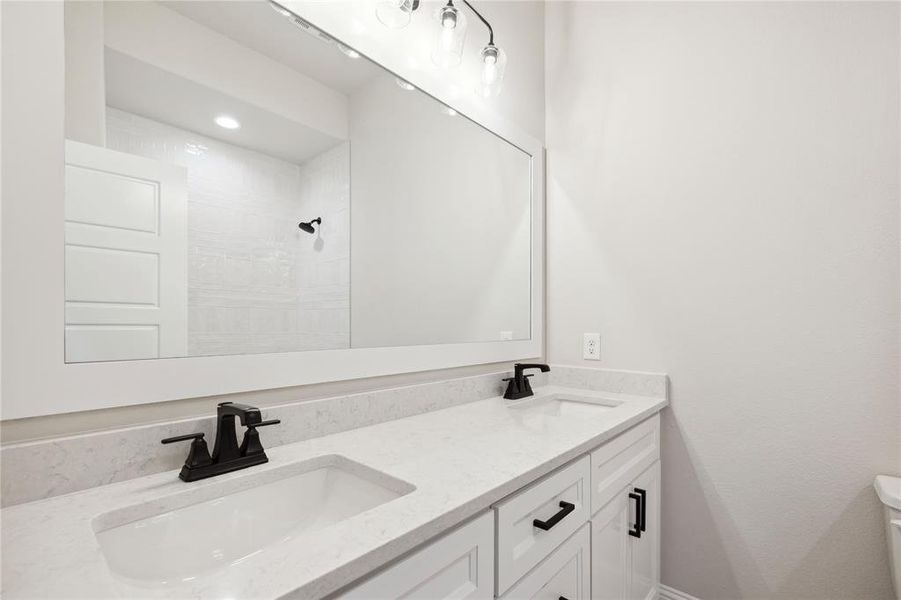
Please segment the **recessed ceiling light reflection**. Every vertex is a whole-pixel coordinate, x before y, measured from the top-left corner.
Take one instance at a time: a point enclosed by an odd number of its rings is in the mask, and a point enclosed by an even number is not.
[[[337,46],[340,51],[344,54],[350,58],[355,59],[360,58],[360,53],[355,50],[340,43],[338,43]]]
[[[270,6],[278,13],[286,17],[291,17],[292,13],[286,9],[279,5],[273,2],[270,2]]]
[[[447,115],[450,116],[457,116],[458,112],[454,109],[448,106],[442,106],[442,112]]]
[[[214,122],[219,126],[226,129],[233,130],[240,128],[240,124],[235,118],[228,115],[220,115],[215,118]]]
[[[412,84],[400,78],[396,78],[396,82],[399,87],[404,90],[411,91],[417,89]]]

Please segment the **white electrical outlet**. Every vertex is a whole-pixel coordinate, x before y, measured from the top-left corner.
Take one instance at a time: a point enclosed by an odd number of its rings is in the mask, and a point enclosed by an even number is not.
[[[583,333],[583,359],[590,360],[600,360],[600,333]]]

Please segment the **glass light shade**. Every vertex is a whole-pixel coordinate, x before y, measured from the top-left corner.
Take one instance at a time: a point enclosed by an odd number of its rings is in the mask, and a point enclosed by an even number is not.
[[[483,97],[487,98],[496,96],[500,93],[504,75],[507,59],[505,51],[489,43],[482,51],[480,57],[482,62],[481,71],[476,92]]]
[[[449,68],[460,64],[462,57],[467,27],[467,22],[465,14],[450,3],[437,10],[436,17],[438,24],[438,30],[435,35],[435,39],[431,56],[433,63],[441,68]]]
[[[379,21],[389,28],[398,29],[405,27],[410,23],[412,13],[415,8],[414,4],[414,0],[381,0],[376,7],[376,15]]]

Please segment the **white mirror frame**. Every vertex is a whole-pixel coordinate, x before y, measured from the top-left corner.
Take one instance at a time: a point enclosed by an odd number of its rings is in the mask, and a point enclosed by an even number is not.
[[[534,358],[543,355],[544,153],[541,143],[515,127],[489,116],[472,119],[532,155],[531,336],[529,340],[201,357],[67,364],[64,359],[64,63],[63,2],[2,2],[2,14],[2,174],[2,322],[2,419],[12,419],[240,392]],[[471,116],[479,109],[465,98],[449,98],[434,75],[404,69],[396,54],[366,48],[370,58],[406,78],[427,93]],[[328,13],[327,3],[284,1],[283,5],[354,47],[353,36],[340,35],[341,21]]]

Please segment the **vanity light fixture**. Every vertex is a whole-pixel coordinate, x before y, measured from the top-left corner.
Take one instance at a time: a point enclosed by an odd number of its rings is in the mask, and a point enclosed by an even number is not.
[[[461,63],[466,31],[466,19],[464,14],[458,9],[453,0],[449,0],[435,13],[439,27],[432,53],[432,60],[437,66],[447,68]],[[499,95],[504,76],[507,58],[503,49],[495,45],[493,28],[484,16],[467,0],[458,0],[469,8],[487,28],[489,36],[488,43],[480,52],[481,70],[475,91],[479,95],[486,98]],[[420,6],[420,0],[383,0],[377,5],[376,13],[379,20],[388,27],[395,28],[405,27],[410,22],[412,13]]]
[[[214,121],[217,125],[225,129],[234,130],[240,128],[240,124],[235,118],[228,115],[223,114],[216,117]]]
[[[505,51],[494,44],[494,36],[493,29],[489,22],[472,6],[468,0],[461,0],[479,18],[488,30],[489,36],[488,44],[483,49],[480,54],[482,64],[480,79],[475,91],[480,95],[486,98],[499,95],[504,75],[507,59]]]
[[[440,26],[436,36],[431,57],[434,64],[443,68],[449,68],[461,63],[466,33],[467,23],[465,14],[454,6],[453,0],[448,0],[447,4],[437,10],[436,16]]]

